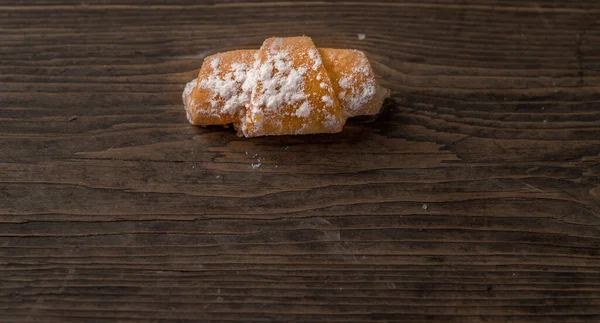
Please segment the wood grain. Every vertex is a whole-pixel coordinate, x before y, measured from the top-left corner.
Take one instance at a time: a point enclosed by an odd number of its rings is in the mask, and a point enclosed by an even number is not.
[[[7,322],[231,322],[388,322],[600,322],[600,20],[600,3],[596,1],[383,1],[371,3],[355,1],[147,1],[117,0],[0,1],[0,321]],[[358,48],[367,52],[382,83],[394,92],[376,121],[352,120],[342,134],[244,139],[227,129],[188,126],[180,98],[185,83],[194,77],[204,57],[223,50],[258,47],[266,37],[309,34],[320,47]]]

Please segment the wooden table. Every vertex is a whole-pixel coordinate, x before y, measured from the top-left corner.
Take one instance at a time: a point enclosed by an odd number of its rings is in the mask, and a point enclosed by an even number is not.
[[[600,322],[600,3],[596,1],[446,1],[442,0],[358,2],[333,1],[273,2],[122,0],[2,1],[0,7],[0,319],[4,322],[185,322],[267,321],[296,322]],[[356,48],[367,52],[377,74],[394,95],[375,122],[351,121],[340,134],[243,139],[230,129],[193,127],[187,124],[180,94],[208,54],[239,48],[258,48],[265,37],[309,34],[320,47]]]

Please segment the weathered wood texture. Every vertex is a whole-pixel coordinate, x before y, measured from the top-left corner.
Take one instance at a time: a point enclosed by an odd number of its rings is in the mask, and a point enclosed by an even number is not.
[[[0,1],[0,320],[7,322],[133,321],[434,322],[600,322],[600,1],[381,1],[369,4],[358,2],[222,2],[103,0],[35,1]],[[189,127],[179,98],[185,83],[194,77],[205,55],[235,48],[257,48],[268,35],[311,35],[317,45],[366,50],[384,84],[393,90],[393,97],[375,123],[350,122],[343,133],[332,135],[243,139],[226,129]]]

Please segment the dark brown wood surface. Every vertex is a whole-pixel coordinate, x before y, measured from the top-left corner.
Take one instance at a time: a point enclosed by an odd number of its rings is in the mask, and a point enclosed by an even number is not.
[[[268,2],[128,0],[0,1],[0,322],[237,321],[327,322],[600,322],[600,1],[382,1],[370,3],[339,1]],[[242,139],[229,129],[191,127],[186,121],[180,95],[186,82],[193,78],[206,55],[236,48],[257,48],[267,36],[311,35],[319,47],[357,48],[366,51],[382,83],[394,92],[376,121],[352,120],[341,134]]]

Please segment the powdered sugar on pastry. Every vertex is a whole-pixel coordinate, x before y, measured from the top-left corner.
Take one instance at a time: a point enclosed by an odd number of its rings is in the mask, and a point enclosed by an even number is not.
[[[269,132],[274,127],[276,119],[280,119],[287,132],[294,133],[302,133],[311,127],[300,127],[297,122],[285,117],[285,123],[283,115],[306,119],[311,118],[311,122],[315,122],[315,116],[312,117],[314,105],[318,99],[313,91],[307,92],[306,81],[310,82],[316,77],[318,69],[323,69],[320,55],[310,40],[305,38],[296,43],[287,41],[280,38],[275,38],[266,41],[258,53],[253,68],[249,71],[245,82],[242,86],[243,90],[252,91],[250,103],[246,106],[247,110],[245,123],[252,123],[251,129],[243,126],[242,131],[245,135]],[[305,49],[312,44],[313,49]],[[270,126],[264,124],[267,119]],[[298,52],[299,48],[307,50]]]
[[[298,117],[304,118],[308,118],[312,109],[312,107],[308,101],[304,101],[299,108],[295,111],[295,115]]]
[[[244,83],[242,89],[246,92],[254,91],[252,104],[256,107],[260,105],[265,105],[270,110],[274,112],[285,103],[293,103],[304,99],[308,96],[302,90],[303,84],[302,75],[306,72],[306,68],[294,68],[293,64],[287,51],[274,52],[270,51],[267,59],[263,64],[256,60],[252,70],[250,70]],[[256,88],[260,81],[261,88]]]
[[[333,129],[340,127],[341,123],[339,119],[335,116],[330,114],[327,114],[325,117],[325,123],[326,127]]]
[[[276,40],[271,45],[266,54],[266,59],[262,62],[256,58],[253,68],[249,71],[243,84],[242,89],[247,95],[251,97],[251,102],[245,107],[251,109],[251,120],[246,119],[245,122],[254,122],[255,128],[259,129],[264,121],[264,113],[280,113],[281,108],[290,105],[306,100],[309,96],[304,90],[304,84],[303,77],[307,71],[306,67],[300,66],[295,66],[290,53],[285,50],[277,50],[280,43]],[[300,106],[298,114],[302,116],[310,114],[311,107],[309,103]],[[245,132],[247,128],[241,129]]]
[[[210,100],[211,107],[219,113],[236,114],[249,98],[247,92],[241,90],[242,85],[246,78],[248,67],[246,64],[235,63],[231,64],[230,69],[223,74],[219,67],[220,57],[212,58],[210,65],[212,71],[208,78],[203,79],[199,82],[198,86],[212,91],[212,96]],[[220,100],[225,101],[218,110]]]
[[[361,87],[357,88],[352,86],[353,82],[353,77],[357,74],[353,74],[349,76],[339,80],[339,86],[344,90],[339,92],[338,97],[346,102],[349,109],[351,113],[355,112],[373,99],[376,92],[376,89],[374,81],[368,80],[362,83]]]
[[[333,106],[334,103],[332,98],[328,96],[323,96],[321,99],[323,103],[327,106]]]
[[[312,65],[312,69],[316,71],[322,64],[322,60],[319,54],[316,50],[312,49],[308,51],[308,56],[309,54],[310,59],[314,61],[314,64]]]
[[[256,98],[255,107],[263,105],[271,112],[276,112],[283,106],[289,104],[293,104],[308,97],[304,90],[303,76],[306,72],[306,67],[295,67],[288,51],[277,51],[274,50],[270,51],[267,59],[259,68],[259,80],[263,88],[257,90],[257,94],[253,93],[253,97]],[[247,87],[257,88],[251,84]]]
[[[379,110],[384,99],[389,95],[389,91],[379,86],[377,83],[373,72],[365,54],[357,50],[319,49],[334,85],[335,89],[335,95],[341,104],[344,117],[350,117],[362,115],[376,114]]]
[[[220,62],[220,58],[218,57],[214,58],[213,58],[211,62],[211,66],[213,70],[214,71],[218,69],[218,66]]]
[[[194,79],[189,82],[186,85],[182,94],[182,98],[186,105],[194,88],[196,87],[197,83],[197,79]]]
[[[362,52],[362,57],[358,64],[353,67],[352,71],[340,79],[338,83],[341,89],[338,95],[338,97],[346,102],[350,114],[354,114],[361,108],[372,100],[376,93],[376,86],[375,79],[369,76],[370,69],[368,61]],[[356,84],[360,84],[360,86],[353,86]]]

